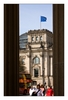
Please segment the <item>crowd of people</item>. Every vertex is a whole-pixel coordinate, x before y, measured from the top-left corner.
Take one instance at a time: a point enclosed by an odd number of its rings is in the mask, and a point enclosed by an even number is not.
[[[47,86],[47,88],[43,87],[45,86],[43,85],[40,86],[38,83],[37,88],[32,86],[29,88],[28,93],[29,96],[54,96],[54,91],[51,86]],[[24,96],[27,95],[27,89],[25,89],[23,94]]]

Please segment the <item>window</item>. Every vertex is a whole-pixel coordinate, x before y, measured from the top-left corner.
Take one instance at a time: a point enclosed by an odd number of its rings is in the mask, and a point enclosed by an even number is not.
[[[38,69],[34,69],[34,77],[38,77]]]
[[[32,37],[32,41],[34,41],[34,37]]]
[[[40,59],[37,57],[36,56],[33,60],[33,63],[36,64],[40,63]]]
[[[36,41],[38,41],[38,37],[36,37]]]
[[[42,36],[40,36],[40,40],[42,40]]]

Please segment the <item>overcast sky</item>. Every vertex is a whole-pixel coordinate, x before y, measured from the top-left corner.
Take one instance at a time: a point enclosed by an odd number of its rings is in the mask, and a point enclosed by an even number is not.
[[[45,22],[41,22],[41,29],[47,29],[51,31],[52,33],[53,31],[53,9],[52,4],[20,4],[19,7],[19,33],[20,35],[24,33],[30,31],[28,30],[40,29],[40,16],[44,16],[47,17],[47,21]]]

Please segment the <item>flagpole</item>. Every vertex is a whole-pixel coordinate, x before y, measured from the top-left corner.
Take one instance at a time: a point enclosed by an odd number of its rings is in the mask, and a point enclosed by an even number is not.
[[[40,31],[41,29],[41,20],[40,22]]]
[[[42,22],[46,22],[47,18],[43,16],[41,16],[40,21],[40,31],[41,29],[41,24]]]
[[[41,15],[40,17],[40,31],[41,29]]]

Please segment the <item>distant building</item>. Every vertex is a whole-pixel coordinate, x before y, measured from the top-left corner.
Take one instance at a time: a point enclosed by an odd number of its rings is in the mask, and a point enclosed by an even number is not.
[[[41,29],[43,30],[31,30],[26,33],[25,33],[21,35],[20,34],[19,41],[19,48],[20,46],[19,53],[20,61],[21,61],[23,65],[27,67],[28,73],[30,73],[33,81],[37,81],[37,84],[41,83],[42,84],[46,82],[46,85],[50,85],[53,86],[53,33],[46,29]]]

